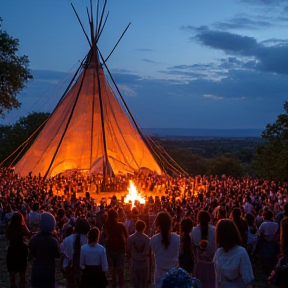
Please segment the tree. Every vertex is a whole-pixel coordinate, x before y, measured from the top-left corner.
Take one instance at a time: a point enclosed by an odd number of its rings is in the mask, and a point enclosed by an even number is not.
[[[258,146],[256,151],[256,155],[254,163],[257,175],[266,179],[271,180],[284,181],[288,181],[288,101],[284,101],[284,112],[278,115],[276,122],[273,124],[266,124],[266,130],[262,133],[261,137],[267,141],[263,144]]]
[[[34,112],[25,117],[21,117],[14,125],[0,126],[0,162],[4,160],[32,135],[49,116],[51,114],[42,112],[40,113]],[[11,160],[4,163],[7,167],[11,162],[19,152],[22,149],[20,149],[9,160]],[[42,129],[39,129],[31,139],[28,144],[31,144],[32,142]],[[21,152],[25,152],[28,149],[29,145],[27,145],[26,149]]]
[[[17,52],[19,48],[19,40],[12,37],[7,34],[7,32],[0,30],[0,115],[3,119],[5,117],[5,113],[13,109],[11,108],[17,108],[21,106],[21,103],[18,101],[17,96],[22,90],[30,79],[34,79],[29,69],[29,61],[27,56],[19,56]]]
[[[220,176],[224,174],[227,175],[237,178],[239,178],[243,177],[244,173],[243,169],[241,165],[240,161],[228,155],[224,156],[217,157],[209,160],[208,169],[206,175],[216,175]]]

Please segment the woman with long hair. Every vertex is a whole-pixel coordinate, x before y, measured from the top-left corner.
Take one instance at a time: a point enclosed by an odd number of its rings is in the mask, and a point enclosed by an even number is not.
[[[236,225],[240,233],[241,239],[241,246],[245,248],[247,247],[248,233],[248,225],[246,221],[242,218],[242,212],[240,208],[236,207],[232,210],[231,214],[231,218]]]
[[[92,227],[89,231],[87,235],[88,239],[88,243],[81,246],[80,262],[80,266],[82,270],[82,274],[81,287],[84,288],[105,288],[108,283],[105,274],[108,270],[108,265],[107,261],[106,250],[103,246],[99,244],[100,230],[96,227]]]
[[[241,237],[238,229],[236,225],[232,220],[226,219],[222,219],[217,223],[216,228],[216,232],[215,237],[218,248],[215,254],[214,260],[217,288],[252,288],[252,282],[254,278],[252,267],[248,254],[245,248],[240,246],[241,242]]]
[[[194,269],[193,276],[197,278],[202,282],[203,288],[207,288],[214,287],[215,283],[215,274],[213,260],[214,255],[216,250],[215,233],[215,227],[210,224],[211,218],[209,213],[204,210],[200,210],[197,215],[197,226],[192,229],[191,235],[192,245],[194,253]]]
[[[117,283],[116,281],[118,276],[119,283],[119,287],[122,288],[124,284],[124,276],[125,254],[125,249],[126,241],[129,235],[126,227],[122,223],[118,222],[118,212],[112,208],[108,211],[106,220],[103,227],[103,232],[105,240],[105,244],[107,256],[108,264],[112,278],[112,287],[115,288]]]
[[[28,247],[24,241],[24,237],[29,235],[30,232],[25,223],[25,220],[23,216],[20,212],[14,212],[8,225],[6,232],[6,236],[9,241],[9,244],[6,258],[7,268],[9,273],[10,281],[10,287],[13,288],[17,287],[16,282],[16,274],[19,273],[20,283],[20,288],[25,287],[26,283],[26,279],[25,277],[27,265]]]
[[[180,245],[179,254],[179,267],[183,268],[185,270],[189,273],[193,273],[193,262],[194,260],[190,234],[192,230],[193,226],[193,222],[190,218],[186,218],[181,221],[180,225],[181,225]]]
[[[154,255],[155,261],[155,270],[154,277],[155,287],[161,287],[161,280],[162,276],[172,268],[178,265],[179,250],[180,242],[180,236],[171,232],[172,222],[171,216],[165,212],[160,212],[157,216],[155,221],[155,225],[160,231],[160,233],[154,235],[151,239],[151,248]]]

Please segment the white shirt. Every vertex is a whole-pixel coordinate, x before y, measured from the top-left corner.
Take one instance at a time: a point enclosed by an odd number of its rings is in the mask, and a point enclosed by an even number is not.
[[[95,246],[90,246],[89,244],[85,244],[81,246],[80,259],[80,265],[81,269],[85,269],[85,265],[102,265],[102,271],[108,271],[108,265],[105,247],[97,243]]]
[[[164,244],[161,243],[162,239],[162,237],[161,233],[158,233],[151,238],[151,248],[155,256],[155,269],[154,280],[156,284],[161,278],[164,274],[166,272],[172,268],[177,266],[178,264],[179,251],[180,243],[180,236],[171,232],[169,236],[170,242],[170,243],[167,249],[166,249]]]
[[[251,263],[246,249],[237,245],[231,249],[226,253],[223,248],[218,248],[215,254],[214,261],[217,283],[216,287],[221,288],[244,288],[254,280],[254,276]]]
[[[66,256],[64,257],[68,259],[68,261],[66,259],[65,264],[63,261],[63,266],[64,268],[68,266],[68,263],[69,261],[72,261],[73,257],[74,248],[74,244],[77,234],[71,234],[70,236],[66,237],[63,241],[61,245],[61,252]],[[80,242],[81,246],[88,243],[88,240],[86,235],[82,234],[80,236]]]
[[[261,234],[263,234],[265,236],[271,236],[275,234],[278,230],[279,226],[277,222],[273,222],[267,221],[269,222],[264,221],[260,226],[258,230],[258,235]]]

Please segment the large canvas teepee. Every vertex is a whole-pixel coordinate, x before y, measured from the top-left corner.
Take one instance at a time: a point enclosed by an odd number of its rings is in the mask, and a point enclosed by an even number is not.
[[[94,29],[92,3],[89,18],[91,38],[90,39],[84,30],[81,22],[73,6],[74,10],[90,46],[90,51],[85,57],[59,102],[43,128],[32,145],[15,166],[15,173],[25,176],[29,174],[50,177],[71,170],[85,171],[91,174],[102,173],[105,180],[106,175],[134,173],[144,168],[160,174],[170,172],[179,174],[186,173],[161,147],[151,145],[151,139],[143,135],[128,108],[107,67],[106,62],[110,55],[104,60],[98,48],[97,43],[105,25],[107,18],[103,22],[103,17],[106,4],[106,0],[95,32]],[[163,158],[163,152],[167,155]]]
[[[104,176],[113,173],[133,173],[143,167],[147,168],[160,174],[162,170],[148,148],[138,128],[113,80],[108,81],[106,76],[111,75],[108,71],[104,76],[105,63],[97,46],[97,42],[102,31],[101,23],[94,34],[93,27],[92,7],[89,19],[91,31],[90,50],[79,68],[72,81],[42,130],[30,148],[15,166],[15,173],[25,176],[32,172],[32,175],[38,175],[50,177],[71,169],[75,169],[95,173],[103,173]],[[104,9],[103,9],[101,21],[103,17]],[[102,62],[100,65],[99,57]]]

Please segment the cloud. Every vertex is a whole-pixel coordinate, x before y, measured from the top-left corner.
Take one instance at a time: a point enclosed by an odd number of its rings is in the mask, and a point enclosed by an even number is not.
[[[157,64],[157,62],[149,59],[142,59],[141,61],[154,64]]]
[[[210,94],[204,94],[203,97],[216,100],[222,100],[225,98],[222,97]]]
[[[255,38],[226,32],[199,28],[197,36],[191,37],[191,40],[195,40],[202,45],[214,49],[221,50],[227,54],[242,57],[249,57],[251,61],[255,60],[255,65],[249,68],[257,70],[288,75],[288,41],[279,39],[269,39],[262,42],[257,42]]]
[[[213,23],[212,26],[220,30],[242,29],[255,30],[262,29],[266,29],[271,27],[275,25],[275,19],[269,18],[268,20],[267,18],[263,19],[262,18],[258,19],[253,17],[253,18],[249,15],[237,15],[233,18],[231,18],[225,21]]]
[[[257,45],[256,39],[252,37],[244,36],[239,35],[228,32],[219,31],[206,29],[207,30],[199,30],[200,32],[196,36],[190,39],[196,40],[203,45],[211,48],[223,50],[224,52],[229,53],[245,51],[255,49]]]
[[[146,52],[153,52],[154,50],[153,49],[139,48],[134,50],[139,51],[140,51],[143,52],[141,51]]]

